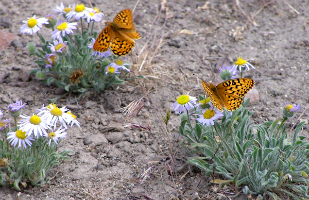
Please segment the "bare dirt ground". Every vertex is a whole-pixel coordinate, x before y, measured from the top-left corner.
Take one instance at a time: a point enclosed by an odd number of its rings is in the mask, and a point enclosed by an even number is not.
[[[79,102],[75,96],[57,101],[58,106],[67,106],[76,114],[81,125],[81,129],[75,128],[69,130],[68,135],[59,146],[59,151],[66,149],[73,151],[69,160],[54,168],[49,175],[51,181],[43,187],[28,188],[20,192],[7,188],[0,188],[0,199],[158,199],[225,199],[218,187],[209,183],[210,179],[194,167],[188,166],[180,170],[189,156],[194,156],[180,146],[178,134],[179,116],[172,114],[168,127],[169,135],[165,135],[160,127],[160,121],[155,111],[161,109],[163,113],[175,100],[177,96],[188,92],[193,96],[204,93],[199,79],[216,82],[218,68],[224,64],[231,64],[239,55],[251,62],[257,69],[244,73],[256,81],[255,89],[259,91],[259,100],[249,104],[249,109],[256,112],[254,119],[256,123],[261,123],[281,117],[284,103],[288,101],[302,105],[303,109],[307,107],[309,102],[308,88],[309,84],[308,74],[309,46],[309,1],[303,0],[270,1],[266,0],[216,1],[188,0],[168,0],[164,1],[140,0],[134,11],[135,25],[142,38],[138,40],[132,53],[127,57],[137,74],[145,75],[146,79],[141,81],[145,88],[150,91],[151,101],[145,101],[145,106],[137,117],[131,121],[126,121],[119,109],[126,106],[135,99],[143,97],[142,89],[137,81],[130,81],[125,85],[109,88],[98,96],[85,98]],[[33,40],[39,45],[39,37],[20,34],[21,21],[35,15],[41,17],[49,14],[62,1],[12,0],[1,0],[0,5],[0,18],[1,34],[11,34],[9,39],[2,40],[2,48],[0,54],[0,109],[5,110],[10,102],[20,99],[28,104],[25,113],[29,114],[44,104],[49,104],[48,100],[57,96],[57,88],[50,87],[28,76],[30,70],[37,68],[33,57],[29,58],[24,45]],[[133,8],[137,2],[133,0],[125,0],[109,1],[91,0],[92,4],[99,8],[105,14],[104,20],[111,21],[117,12],[126,8]],[[152,134],[144,130],[124,127],[129,122],[151,127]],[[139,175],[148,167],[153,167],[150,175],[143,183]],[[68,0],[62,2],[66,5],[81,2],[89,6],[88,1],[78,1]],[[179,170],[171,177],[167,165]],[[50,38],[50,32],[45,29],[41,32],[46,38]],[[308,136],[308,122],[301,133]],[[300,120],[308,120],[308,112],[304,112]],[[288,122],[292,124],[298,123],[296,118]],[[141,63],[146,56],[146,63],[141,67]],[[171,151],[176,162],[171,161]],[[146,45],[146,51],[141,50]]]

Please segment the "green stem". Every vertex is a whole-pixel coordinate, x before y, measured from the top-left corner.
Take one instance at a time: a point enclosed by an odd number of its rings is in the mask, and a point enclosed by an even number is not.
[[[82,33],[83,35],[83,21],[81,17],[80,19],[81,23],[81,27]]]
[[[68,37],[77,45],[78,49],[80,48],[79,44],[71,37],[72,36],[68,34]]]
[[[46,43],[45,42],[43,39],[43,38],[39,33],[38,31],[37,33],[38,37],[41,39],[42,43]]]
[[[186,109],[187,116],[188,118],[188,122],[191,129],[192,132],[193,130],[193,128],[190,121],[189,111]]]
[[[35,140],[33,140],[32,147],[34,157],[36,158],[36,147]]]
[[[14,117],[15,129],[16,132],[18,130],[17,125],[17,117]]]
[[[275,138],[277,138],[277,136],[280,130],[284,123],[287,119],[287,117],[284,117],[281,122],[277,130],[277,133],[275,134]]]
[[[90,35],[93,35],[94,22],[93,20],[92,25]]]

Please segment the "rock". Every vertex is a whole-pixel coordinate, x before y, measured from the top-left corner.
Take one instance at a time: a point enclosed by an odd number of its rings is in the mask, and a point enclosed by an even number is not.
[[[90,108],[95,108],[97,106],[97,102],[91,101],[87,101],[85,104],[85,108],[92,109]]]
[[[139,143],[140,142],[140,138],[138,134],[134,133],[129,133],[129,142],[134,143]]]
[[[9,44],[12,46],[16,49],[22,49],[23,47],[23,45],[19,39],[15,39]]]
[[[102,128],[104,129],[100,129],[101,133],[110,132],[122,132],[124,131],[124,127],[122,125],[114,124],[110,124],[109,126],[105,127]]]
[[[0,20],[0,27],[7,28],[13,27],[12,26],[12,20],[8,17],[10,16],[3,16],[5,17],[1,17]]]
[[[118,143],[115,145],[115,146],[120,149],[120,150],[128,153],[132,152],[132,150],[131,143],[130,143],[127,141],[122,141]]]
[[[247,94],[245,96],[244,101],[246,101],[249,97],[250,99],[250,103],[248,104],[255,103],[259,102],[259,93],[257,89],[253,88],[254,89],[249,90]]]
[[[89,135],[83,139],[85,140],[83,141],[84,145],[88,145],[92,143],[94,143],[97,147],[98,145],[107,144],[108,142],[108,141],[103,134],[98,134],[94,135]]]
[[[107,153],[107,157],[110,158],[120,158],[123,153],[123,152],[119,150],[119,149],[114,146],[113,145],[111,149],[110,147],[110,149]]]
[[[146,152],[146,149],[145,145],[144,145],[140,143],[138,144],[134,147],[134,150],[139,152],[144,153]]]
[[[19,72],[19,74],[18,79],[19,79],[24,82],[26,82],[30,80],[30,69],[21,69]]]
[[[173,46],[174,47],[179,48],[183,45],[183,41],[182,41],[179,39],[173,39],[167,43],[169,46]]]
[[[109,119],[107,114],[100,114],[99,117],[100,123],[104,126],[107,126],[109,123]],[[104,129],[105,127],[102,128]]]
[[[4,50],[5,48],[9,46],[9,45],[17,36],[14,34],[4,31],[0,30],[0,51]]]
[[[61,95],[66,93],[68,92],[64,89],[59,87],[55,90],[54,94],[57,95]]]
[[[98,129],[99,125],[95,123],[92,123],[91,126],[92,128],[97,129]]]
[[[123,137],[123,133],[119,132],[113,132],[109,133],[107,137],[105,138],[112,143],[113,144],[114,144],[122,140],[124,136]]]

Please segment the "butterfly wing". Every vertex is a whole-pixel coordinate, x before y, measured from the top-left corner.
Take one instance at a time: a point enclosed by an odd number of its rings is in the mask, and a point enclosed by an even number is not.
[[[119,29],[121,28],[124,29],[130,29],[128,30],[134,29],[133,18],[132,11],[130,9],[127,9],[120,11],[115,17],[113,20],[114,25]]]
[[[112,28],[110,24],[108,24],[101,32],[98,36],[93,46],[93,50],[96,51],[103,52],[107,51],[110,45],[110,43],[113,35],[112,31],[113,32]]]
[[[223,111],[223,108],[222,108],[224,105],[222,101],[218,95],[217,92],[216,88],[212,83],[208,83],[204,81],[202,81],[202,83],[203,87],[206,92],[210,97],[214,106],[218,109],[218,110]]]
[[[252,88],[254,84],[254,80],[246,78],[239,78],[237,79],[232,79],[221,83],[216,86],[218,96],[222,101],[224,105],[224,106],[228,111],[232,111],[238,109],[242,103],[243,102],[243,98],[248,91]]]
[[[131,30],[127,29],[119,29],[119,33],[120,32],[124,34],[133,39],[137,39],[141,38],[141,37],[138,32],[134,29]]]
[[[115,29],[113,29],[113,36],[112,41],[110,47],[114,54],[120,56],[128,54],[131,51],[135,44],[134,40],[132,39],[126,35]]]

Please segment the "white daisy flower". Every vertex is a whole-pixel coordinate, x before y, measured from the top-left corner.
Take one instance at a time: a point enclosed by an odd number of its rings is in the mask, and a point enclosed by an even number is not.
[[[174,110],[178,112],[179,113],[186,112],[187,109],[188,111],[193,108],[196,103],[197,99],[198,98],[187,95],[182,95],[178,97],[175,103],[173,103]]]
[[[61,36],[63,37],[67,34],[69,34],[73,33],[73,30],[76,29],[77,29],[77,23],[75,22],[70,23],[68,22],[63,22],[59,21],[56,26],[57,30],[53,31],[52,34],[52,38],[55,39],[61,40],[62,39]]]
[[[111,64],[107,66],[105,70],[107,71],[104,73],[108,74],[108,73],[112,74],[116,74],[120,73],[119,69],[120,67],[114,63],[111,63]]]
[[[27,148],[27,145],[31,146],[32,145],[31,140],[33,140],[32,136],[26,135],[26,131],[18,130],[14,132],[11,132],[7,133],[7,139],[10,141],[11,145],[15,147],[18,143],[18,148],[23,148],[21,147]]]
[[[50,68],[56,65],[57,61],[57,58],[56,54],[46,54],[44,58],[46,63],[45,67],[48,68]]]
[[[238,57],[233,66],[232,67],[236,69],[238,69],[239,72],[243,72],[241,71],[246,68],[249,72],[250,68],[250,67],[254,69],[256,68],[251,64],[245,60],[243,59],[241,58],[243,57]]]
[[[102,19],[104,15],[103,13],[100,13],[98,8],[94,7],[94,8],[89,10],[89,16],[84,16],[84,18],[86,18],[88,23],[93,22],[98,22],[102,21]]]
[[[57,145],[58,143],[58,139],[61,138],[65,138],[67,134],[68,133],[63,131],[65,131],[65,129],[61,127],[56,131],[52,130],[52,132],[48,133],[49,143],[49,147],[51,144],[52,139]]]
[[[26,131],[27,136],[29,136],[33,133],[38,139],[39,137],[40,136],[46,136],[47,134],[46,129],[50,129],[50,128],[46,122],[46,120],[38,115],[28,116],[24,115],[20,115],[21,118],[24,118],[19,122],[20,130],[25,131]]]
[[[3,115],[3,111],[1,109],[0,111],[0,119],[2,119]]]
[[[57,104],[50,104],[46,107],[44,107],[40,109],[38,115],[42,115],[42,118],[44,118],[48,124],[55,128],[56,128],[58,121],[59,121],[62,126],[66,129],[67,129],[67,125],[70,125],[71,127],[75,124],[80,127],[79,123],[76,119],[76,116],[71,113],[66,107],[59,108],[55,105]]]
[[[37,19],[35,15],[32,17],[28,18],[28,20],[26,21],[21,21],[24,23],[21,27],[20,29],[21,33],[25,34],[26,33],[32,35],[39,31],[42,28],[43,24],[48,24],[48,19],[46,18],[41,18]]]
[[[64,7],[63,3],[61,1],[60,6],[56,6],[55,10],[54,8],[53,10],[58,13],[60,14],[58,15],[63,15],[61,14],[65,15],[69,13],[71,10],[72,12],[72,9],[70,5],[68,7]]]
[[[198,115],[198,118],[196,119],[198,122],[203,124],[204,125],[206,124],[207,126],[214,125],[214,121],[218,119],[223,116],[223,113],[216,108],[212,106],[208,109],[206,109],[201,112],[203,113],[202,115]]]
[[[130,72],[130,70],[125,66],[128,66],[128,63],[124,63],[120,60],[119,59],[117,60],[113,63],[110,64],[113,65],[113,66],[118,68],[119,71],[119,69],[124,70]]]
[[[53,43],[52,42],[49,46],[52,52],[58,54],[58,55],[62,55],[66,53],[67,47],[67,41],[62,42],[64,41],[62,39],[61,36],[59,40],[54,40]]]
[[[64,113],[63,117],[64,119],[67,123],[68,124],[72,127],[74,124],[78,126],[79,127],[80,127],[80,123],[76,120],[76,116],[70,111],[66,111],[68,112]]]
[[[108,57],[111,55],[112,55],[112,53],[110,49],[108,49],[108,50],[104,52],[94,51],[93,51],[92,55],[95,56],[107,58]],[[91,49],[93,50],[93,46],[96,40],[93,38],[91,40],[91,44],[90,42],[87,46]]]
[[[85,17],[84,16],[88,18],[89,17],[91,17],[89,13],[89,12],[91,9],[84,6],[84,4],[77,4],[75,5],[74,3],[73,8],[73,10],[71,11],[66,15],[68,20],[69,20],[73,17],[75,16],[75,19],[78,20],[81,18]]]
[[[200,101],[195,105],[196,109],[196,111],[203,110],[207,108],[210,108],[211,104],[210,99],[211,101],[210,97],[207,98]]]

